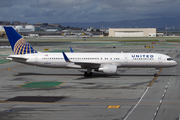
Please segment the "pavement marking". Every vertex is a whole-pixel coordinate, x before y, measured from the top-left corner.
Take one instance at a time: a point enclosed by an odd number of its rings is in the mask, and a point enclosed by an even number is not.
[[[154,113],[154,118],[151,120],[155,120],[156,117],[162,104],[164,103],[162,103],[163,101],[165,96],[168,89],[168,85],[170,84],[171,79],[169,79],[165,88],[164,93],[165,94],[163,94],[158,107],[157,108],[155,115]]]
[[[148,90],[153,84],[158,77],[159,76],[155,77],[154,78],[151,82],[146,89],[146,90],[143,94],[138,102],[133,108],[126,116],[124,119],[125,120],[127,119],[134,110],[140,103],[147,92]],[[163,68],[161,68],[158,74],[158,75],[162,72]]]
[[[0,59],[0,64],[6,64],[12,62],[12,61],[4,59]]]
[[[92,102],[92,103],[89,102],[85,103],[71,102],[68,103],[64,102],[52,102],[54,103],[46,102],[28,102],[18,101],[20,102],[16,101],[0,101],[0,103],[6,103],[4,104],[8,103],[7,104],[11,103],[14,104],[12,103],[17,104],[52,104],[67,105],[65,104],[72,105],[107,105],[107,106],[111,104],[111,105],[115,104],[113,105],[117,106],[117,104],[121,106],[122,105],[134,105],[138,103],[113,103],[115,102],[111,103],[96,103]],[[149,105],[150,106],[155,105],[159,105],[159,103],[141,103],[138,105]],[[180,103],[162,103],[162,105],[180,105]]]
[[[4,71],[8,69],[6,67],[5,69],[1,69],[0,71]]]
[[[5,69],[11,72],[14,72],[19,73],[19,72],[11,70],[11,69],[23,66],[26,66],[25,65],[21,65],[17,66]]]
[[[143,94],[138,102],[133,108],[126,116],[124,119],[125,120],[127,119],[134,110],[139,104],[147,92],[149,88],[150,87],[147,87],[145,92]]]
[[[22,85],[17,86],[19,87],[30,88],[54,88],[60,86],[66,82],[49,81],[41,81],[39,82],[29,82]]]
[[[17,66],[9,68],[1,69],[0,71],[4,71],[7,70],[12,72],[16,72],[15,71],[11,71],[10,69],[19,67],[24,66],[26,65],[20,65],[18,66]]]
[[[154,78],[148,86],[149,87],[151,87],[155,81],[158,77],[159,76],[155,77]],[[161,69],[158,74],[158,75],[162,72],[163,68],[161,68]]]
[[[110,105],[106,108],[109,109],[116,109],[120,108],[120,105]]]
[[[66,83],[67,82],[64,82],[60,84],[54,87],[58,87]]]

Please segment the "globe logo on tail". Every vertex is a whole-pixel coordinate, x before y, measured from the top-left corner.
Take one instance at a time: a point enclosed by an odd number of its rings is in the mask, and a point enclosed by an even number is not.
[[[26,41],[22,38],[20,39],[16,42],[14,46],[14,50],[13,50],[15,55],[24,54],[30,54],[37,53],[37,51],[35,51],[31,45]]]

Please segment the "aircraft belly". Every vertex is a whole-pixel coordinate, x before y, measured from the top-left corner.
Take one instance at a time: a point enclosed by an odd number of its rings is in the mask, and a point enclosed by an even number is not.
[[[58,63],[44,62],[27,62],[26,64],[37,66],[42,67],[56,68],[66,68],[68,64],[69,63]]]

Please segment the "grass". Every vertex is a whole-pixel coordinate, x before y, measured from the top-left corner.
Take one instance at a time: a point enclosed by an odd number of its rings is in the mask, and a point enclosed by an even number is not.
[[[176,40],[166,40],[166,42],[180,42],[180,39]]]
[[[70,52],[70,50],[60,50],[56,49],[58,50],[53,50],[47,52]]]
[[[20,86],[20,87],[33,88],[51,88],[56,87],[64,83],[65,82],[59,82],[47,81],[43,81],[41,82],[31,82]]]
[[[11,62],[10,60],[6,60],[0,59],[0,64],[2,64],[6,63]]]

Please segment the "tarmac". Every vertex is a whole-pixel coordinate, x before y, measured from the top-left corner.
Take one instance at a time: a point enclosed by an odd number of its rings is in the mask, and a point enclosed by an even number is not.
[[[154,77],[155,69],[153,68],[119,68],[117,74],[118,75],[110,76],[104,75],[100,73],[94,73],[92,78],[84,78],[83,75],[85,70],[69,69],[57,69],[36,67],[13,62],[9,62],[0,64],[0,120],[47,120],[51,119],[56,120],[128,120],[178,120],[180,113],[180,97],[179,90],[180,86],[179,75],[180,75],[179,68],[179,64],[175,67],[161,69],[158,77]],[[44,49],[49,49],[49,52],[53,52],[70,51],[69,47],[73,48],[75,52],[136,52],[161,53],[169,55],[179,63],[180,61],[180,47],[179,43],[166,43],[158,42],[155,44],[150,42],[146,43],[136,42],[125,43],[117,42],[94,42],[82,41],[78,42],[74,41],[69,43],[63,43],[49,46],[48,44],[38,45],[33,46],[36,50],[44,52]],[[0,60],[4,59],[5,55],[13,54],[10,48],[0,49]],[[49,87],[45,86],[45,82],[57,82],[56,85]],[[37,83],[39,87],[32,85],[29,87],[22,86],[30,83]],[[146,46],[150,46],[150,48],[144,47]]]

